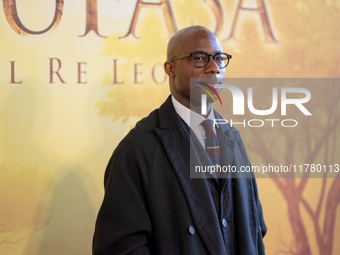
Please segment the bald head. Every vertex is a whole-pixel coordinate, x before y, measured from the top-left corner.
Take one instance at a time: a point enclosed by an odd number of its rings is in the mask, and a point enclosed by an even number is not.
[[[214,40],[218,40],[217,39],[213,33],[208,29],[202,26],[189,26],[191,27],[184,28],[175,33],[170,39],[167,46],[167,60],[169,60],[173,57],[188,52],[189,49],[193,42],[194,42],[203,38],[204,37],[209,38],[213,38]]]
[[[164,64],[164,69],[169,77],[170,92],[177,101],[186,107],[196,112],[200,113],[201,98],[201,94],[205,92],[196,88],[190,93],[190,79],[193,78],[215,79],[223,78],[225,73],[225,68],[221,69],[211,57],[218,53],[223,53],[223,50],[219,41],[215,35],[208,29],[202,26],[191,26],[178,31],[169,39],[167,50],[167,60]],[[196,52],[207,53],[209,57],[205,66],[198,67],[194,62],[194,60],[190,54]],[[207,108],[211,108],[211,102],[208,102]],[[190,105],[190,101],[193,103]]]

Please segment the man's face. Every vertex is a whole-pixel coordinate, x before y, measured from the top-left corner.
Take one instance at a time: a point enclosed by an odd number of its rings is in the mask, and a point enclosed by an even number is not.
[[[206,93],[196,87],[205,87],[202,85],[198,84],[191,88],[192,91],[190,93],[190,78],[203,78],[205,79],[210,78],[212,81],[211,87],[215,83],[217,83],[217,79],[221,79],[224,78],[225,72],[225,68],[221,69],[219,68],[211,57],[208,63],[205,67],[199,68],[195,66],[192,60],[192,57],[188,57],[174,61],[174,71],[175,77],[174,77],[177,96],[186,101],[191,103],[191,105],[200,105],[201,101],[201,94]],[[187,54],[197,51],[203,51],[211,54],[222,53],[223,51],[218,39],[212,34],[206,31],[202,30],[197,32],[191,37],[187,38],[186,43],[180,46],[176,52],[176,56]],[[208,102],[213,100],[208,96]],[[216,89],[219,94],[221,89]]]

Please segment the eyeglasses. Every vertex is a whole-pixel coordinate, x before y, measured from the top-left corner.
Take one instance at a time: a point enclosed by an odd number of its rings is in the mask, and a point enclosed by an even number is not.
[[[222,69],[226,67],[229,63],[229,61],[232,57],[233,56],[226,53],[222,53],[210,54],[206,52],[202,51],[195,51],[195,52],[188,54],[186,54],[171,58],[169,61],[172,62],[175,60],[186,58],[191,56],[192,58],[193,63],[196,67],[201,68],[207,66],[211,57],[220,69]]]

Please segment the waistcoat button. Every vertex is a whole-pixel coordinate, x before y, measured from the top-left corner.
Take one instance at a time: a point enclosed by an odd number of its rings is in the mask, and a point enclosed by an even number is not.
[[[224,228],[226,228],[228,224],[226,219],[224,217],[222,220],[222,224]]]
[[[193,226],[190,225],[188,228],[188,230],[189,234],[194,235],[195,234],[195,230]]]
[[[260,233],[261,231],[261,227],[259,226],[257,226],[257,232]]]

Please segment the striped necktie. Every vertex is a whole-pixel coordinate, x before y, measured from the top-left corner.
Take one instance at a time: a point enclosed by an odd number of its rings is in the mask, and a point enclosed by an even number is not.
[[[205,145],[206,151],[212,162],[214,166],[220,165],[220,148],[219,146],[217,137],[213,129],[213,121],[209,119],[202,121],[201,124],[205,131]]]

